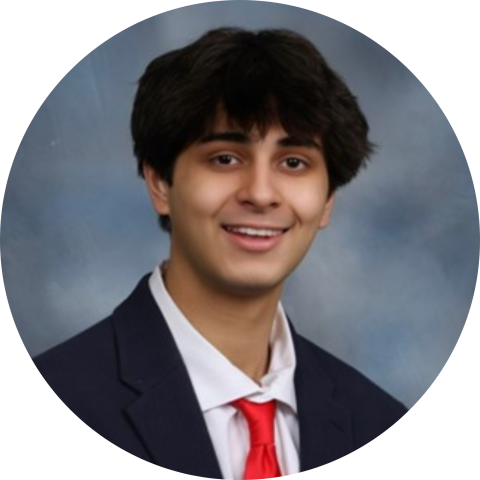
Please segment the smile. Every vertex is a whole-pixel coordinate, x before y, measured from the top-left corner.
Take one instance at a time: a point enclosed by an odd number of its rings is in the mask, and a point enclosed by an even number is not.
[[[290,228],[280,228],[268,226],[227,225],[223,225],[222,228],[226,233],[229,240],[237,248],[244,252],[257,254],[269,252],[274,249],[283,241],[284,235]]]
[[[251,237],[260,237],[267,238],[276,237],[284,233],[288,229],[270,228],[261,228],[245,226],[237,226],[225,225],[224,229],[231,233],[243,235]]]

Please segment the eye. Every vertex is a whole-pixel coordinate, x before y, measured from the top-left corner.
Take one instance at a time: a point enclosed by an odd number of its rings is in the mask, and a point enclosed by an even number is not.
[[[290,170],[301,170],[307,167],[307,163],[302,159],[297,157],[287,157],[287,158],[283,160],[283,164]]]
[[[232,155],[226,154],[221,154],[223,155],[218,155],[212,158],[212,162],[218,165],[226,166],[235,165],[239,163],[238,159]]]

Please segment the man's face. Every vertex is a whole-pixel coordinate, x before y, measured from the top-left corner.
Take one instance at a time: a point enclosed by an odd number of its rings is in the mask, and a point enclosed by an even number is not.
[[[259,294],[281,288],[283,282],[305,255],[318,229],[327,226],[333,203],[333,196],[328,197],[328,176],[321,145],[317,138],[305,143],[290,137],[280,126],[273,127],[261,138],[256,130],[246,133],[228,126],[225,121],[218,121],[214,129],[181,153],[177,159],[174,169],[173,182],[170,186],[160,179],[148,166],[144,175],[157,213],[170,216],[172,225],[170,266],[187,281],[194,278],[197,282],[231,294]]]

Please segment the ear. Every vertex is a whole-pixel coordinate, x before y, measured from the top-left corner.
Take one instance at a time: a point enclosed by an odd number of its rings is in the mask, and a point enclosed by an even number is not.
[[[148,191],[154,208],[157,213],[161,215],[169,215],[170,213],[169,197],[170,187],[166,181],[160,177],[150,165],[145,165],[143,168],[143,174]]]
[[[319,223],[318,228],[321,229],[325,228],[329,224],[331,213],[332,213],[335,201],[335,193],[331,193],[328,198],[324,208],[324,210]]]

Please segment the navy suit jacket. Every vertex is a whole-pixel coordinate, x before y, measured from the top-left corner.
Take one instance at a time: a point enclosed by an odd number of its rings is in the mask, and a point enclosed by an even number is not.
[[[35,363],[47,382],[65,404],[84,422],[109,441],[136,456],[169,469],[188,474],[213,478],[222,478],[215,452],[198,402],[184,363],[163,317],[150,291],[147,275],[140,282],[132,294],[109,317],[80,334],[36,358]],[[348,454],[372,440],[394,424],[406,411],[405,407],[355,370],[300,336],[292,329],[297,365],[294,380],[297,400],[300,437],[300,469],[304,471],[326,464]]]

